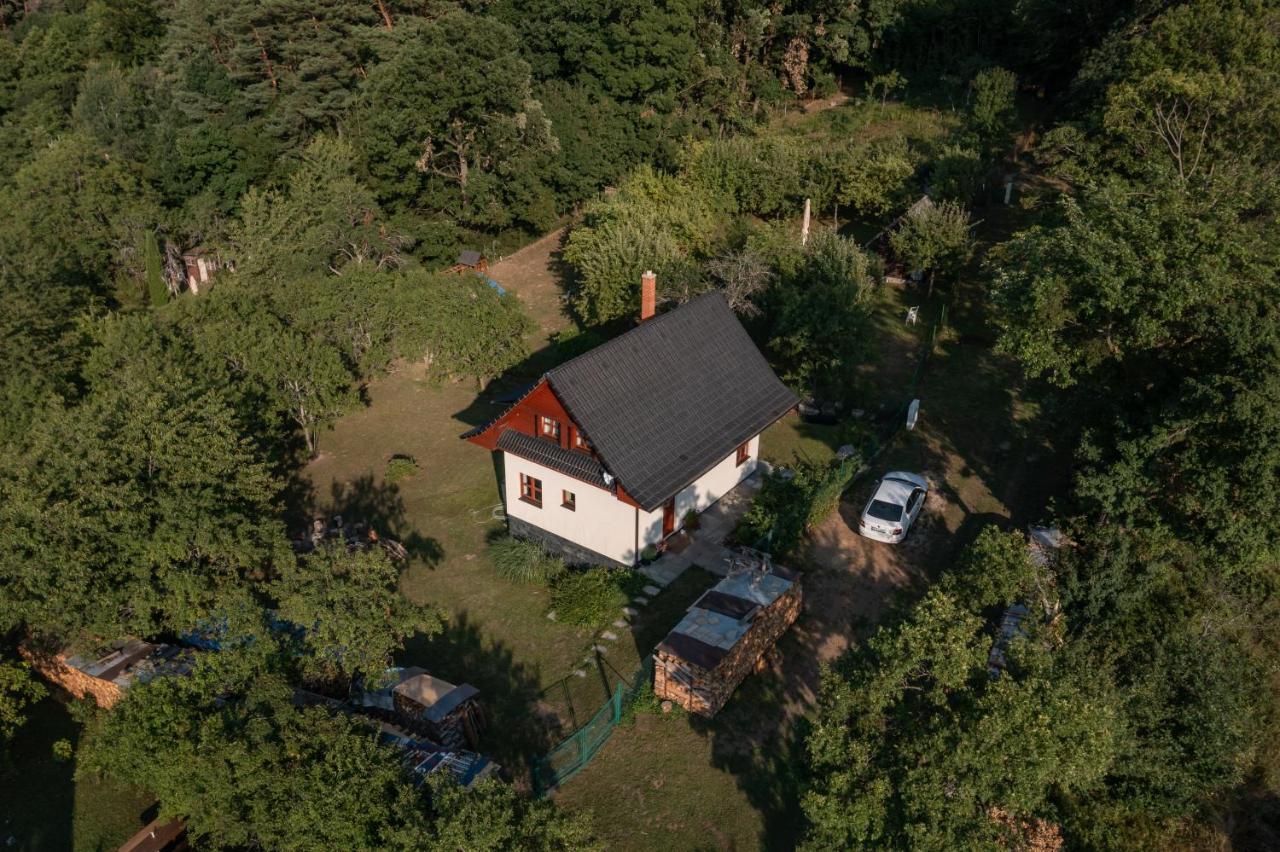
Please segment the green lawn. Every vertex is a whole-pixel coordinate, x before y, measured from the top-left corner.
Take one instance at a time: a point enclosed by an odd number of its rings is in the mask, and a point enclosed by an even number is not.
[[[654,600],[643,619],[625,628],[604,625],[620,635],[599,662],[594,657],[599,631],[548,620],[548,590],[501,580],[486,561],[486,535],[502,529],[496,476],[490,455],[456,437],[501,411],[468,385],[435,385],[408,368],[369,387],[370,406],[348,416],[320,440],[323,455],[306,469],[314,512],[342,511],[410,542],[416,555],[403,581],[406,595],[438,605],[451,616],[444,635],[410,642],[402,658],[452,680],[473,682],[495,717],[485,749],[515,769],[592,714],[617,680],[629,677],[642,657],[714,578],[692,571]],[[684,715],[643,713],[620,728],[588,766],[554,794],[562,806],[591,812],[609,849],[789,848],[800,833],[794,757],[813,704],[819,659],[830,659],[854,636],[846,601],[833,595],[826,613],[809,612],[779,646],[781,654],[768,671],[749,677],[723,712],[711,723]],[[1010,516],[1009,506],[1038,506],[1054,481],[1028,470],[1029,461],[1054,455],[1009,361],[991,352],[978,288],[966,287],[952,303],[954,330],[943,334],[916,393],[923,401],[921,428],[899,435],[876,464],[937,473],[947,493],[937,537],[947,551],[987,519]],[[761,455],[776,464],[829,460],[837,449],[892,421],[911,394],[920,351],[942,299],[924,305],[919,325],[905,325],[906,308],[926,301],[920,291],[887,285],[876,291],[869,331],[872,345],[850,393],[850,404],[865,413],[838,426],[816,426],[789,415],[764,433]],[[927,141],[945,136],[949,119],[930,110],[836,108],[793,124],[787,132],[806,133],[833,126],[850,131],[885,136],[900,132]],[[418,474],[390,487],[382,476],[393,454],[411,455],[421,465]],[[812,572],[813,590],[831,590],[846,580]],[[541,370],[551,352],[528,362]]]
[[[407,369],[374,383],[369,389],[370,405],[342,419],[335,430],[320,437],[322,455],[305,470],[312,489],[311,511],[321,514],[340,512],[350,519],[366,520],[409,543],[413,556],[402,586],[409,597],[440,606],[450,617],[444,634],[411,640],[401,656],[403,663],[419,665],[449,680],[470,682],[477,687],[495,717],[487,744],[499,760],[515,766],[552,744],[605,702],[617,679],[630,679],[650,647],[678,620],[678,615],[653,638],[647,625],[662,625],[673,610],[680,612],[714,579],[703,571],[692,571],[654,600],[633,629],[601,625],[619,636],[601,662],[590,661],[599,631],[547,619],[550,594],[544,587],[507,581],[498,576],[486,558],[486,537],[503,530],[496,474],[490,454],[458,437],[466,429],[499,413],[501,407],[477,400],[473,385],[430,383]],[[419,464],[418,473],[392,486],[385,481],[386,462],[395,454],[411,455]],[[585,669],[586,678],[572,674]]]
[[[81,727],[73,721],[63,701],[49,697],[31,709],[30,720],[11,746],[7,762],[0,764],[0,845],[14,838],[11,848],[25,852],[95,852],[115,849],[150,820],[153,800],[147,793],[110,781],[74,780],[75,762],[54,760],[53,743],[64,738],[75,745]]]

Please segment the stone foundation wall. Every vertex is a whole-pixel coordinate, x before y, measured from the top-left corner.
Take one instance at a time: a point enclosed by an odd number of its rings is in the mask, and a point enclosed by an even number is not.
[[[49,681],[62,688],[79,700],[91,695],[101,708],[109,708],[123,696],[123,690],[115,683],[94,677],[68,665],[64,656],[34,650],[24,645],[19,648],[21,656],[29,662],[33,668]]]
[[[709,718],[719,712],[739,685],[756,667],[765,654],[798,617],[802,604],[802,591],[798,578],[785,593],[755,616],[749,629],[714,669],[706,671],[659,650],[655,655],[655,696],[674,701],[690,712]]]
[[[537,540],[545,545],[549,551],[561,557],[570,565],[601,565],[609,567],[630,567],[616,561],[521,519],[509,516],[507,520],[510,534],[516,538]]]

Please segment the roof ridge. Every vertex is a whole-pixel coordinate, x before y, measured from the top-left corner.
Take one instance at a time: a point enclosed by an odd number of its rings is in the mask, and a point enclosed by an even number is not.
[[[685,308],[717,296],[728,308],[728,303],[719,289],[713,289],[704,293],[699,294],[672,309],[640,322],[630,329],[593,348],[549,369],[543,374],[544,378],[551,379],[554,373],[563,371],[568,367],[578,361],[616,347],[632,335],[641,331],[657,327],[670,317],[674,316]]]

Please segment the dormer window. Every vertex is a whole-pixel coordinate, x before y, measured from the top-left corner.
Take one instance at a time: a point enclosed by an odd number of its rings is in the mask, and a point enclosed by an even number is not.
[[[574,447],[581,450],[590,451],[591,445],[584,433],[580,429],[575,429],[574,436]]]
[[[547,438],[559,443],[561,435],[561,425],[558,421],[540,414],[538,418],[539,430],[539,434],[543,437]]]

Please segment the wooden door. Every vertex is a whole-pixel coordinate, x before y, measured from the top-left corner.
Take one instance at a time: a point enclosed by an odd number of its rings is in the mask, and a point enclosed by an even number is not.
[[[663,507],[662,532],[664,538],[670,535],[674,532],[676,519],[675,512],[675,499],[673,496]]]

